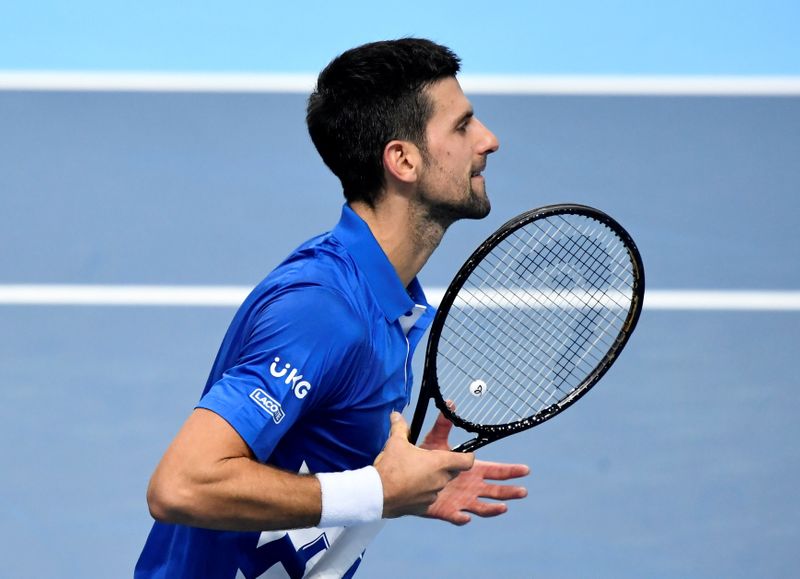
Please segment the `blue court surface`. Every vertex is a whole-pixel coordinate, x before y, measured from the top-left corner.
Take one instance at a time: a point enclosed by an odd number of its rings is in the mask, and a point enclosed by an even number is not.
[[[528,498],[512,505],[508,515],[458,528],[411,517],[391,522],[368,550],[361,577],[737,578],[798,576],[800,440],[800,390],[794,368],[800,342],[800,311],[651,309],[647,307],[627,350],[599,385],[568,412],[533,430],[480,450],[480,458],[529,463]],[[305,133],[303,94],[203,94],[0,91],[0,284],[64,284],[253,286],[295,245],[335,223],[342,201],[337,184],[318,159]],[[799,288],[800,99],[796,97],[730,97],[478,95],[472,98],[478,116],[501,138],[486,174],[495,209],[486,221],[456,223],[420,277],[428,287],[444,287],[474,246],[507,218],[532,207],[560,201],[586,202],[612,214],[631,232],[642,250],[650,289],[795,290]],[[197,400],[233,306],[81,306],[0,304],[0,432],[2,436],[0,555],[3,577],[96,578],[129,577],[151,523],[143,496],[152,469]]]

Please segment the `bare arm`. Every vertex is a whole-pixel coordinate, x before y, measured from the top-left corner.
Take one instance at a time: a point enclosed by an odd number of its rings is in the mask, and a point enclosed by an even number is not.
[[[148,490],[148,503],[152,516],[159,521],[227,530],[264,530],[314,526],[319,520],[321,507],[319,483],[315,477],[293,474],[257,462],[248,446],[235,430],[216,413],[203,409],[196,409],[187,420],[167,450],[152,476]]]
[[[257,462],[249,448],[234,429],[221,417],[209,410],[195,409],[168,449],[152,476],[148,490],[148,504],[153,517],[161,521],[223,530],[256,531],[310,527],[317,525],[321,512],[320,486],[316,477],[291,473]],[[384,486],[384,518],[423,513],[436,498],[438,492],[458,473],[472,466],[473,456],[440,451],[428,451],[416,448],[407,441],[407,425],[400,414],[393,413],[390,439],[375,464]]]

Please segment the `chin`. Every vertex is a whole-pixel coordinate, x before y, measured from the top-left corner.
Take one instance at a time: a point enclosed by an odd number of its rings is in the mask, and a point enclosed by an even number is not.
[[[469,207],[470,211],[470,215],[465,216],[466,218],[477,219],[482,219],[489,215],[491,208],[491,203],[486,193],[485,192],[477,193],[471,190]]]
[[[487,201],[482,208],[483,209],[472,218],[476,219],[482,219],[486,217],[490,214],[491,210],[491,204]]]

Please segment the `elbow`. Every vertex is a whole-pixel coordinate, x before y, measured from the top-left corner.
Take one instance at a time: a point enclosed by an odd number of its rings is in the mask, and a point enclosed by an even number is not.
[[[147,502],[150,515],[157,521],[164,523],[172,523],[175,515],[175,509],[168,493],[162,487],[157,485],[151,480],[147,490]]]
[[[149,483],[147,491],[147,503],[151,516],[158,522],[173,524],[190,524],[194,518],[191,509],[193,502],[189,486],[177,480],[167,478],[156,472]]]

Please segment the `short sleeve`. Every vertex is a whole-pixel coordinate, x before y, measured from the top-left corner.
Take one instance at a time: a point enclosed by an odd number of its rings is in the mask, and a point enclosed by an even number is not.
[[[221,416],[240,434],[259,460],[266,461],[280,440],[295,423],[314,408],[334,397],[345,388],[348,377],[347,368],[361,349],[365,336],[356,311],[345,297],[333,290],[318,286],[306,286],[283,292],[256,313],[250,324],[251,330],[241,349],[236,365],[226,370],[202,398],[197,407],[209,409]]]

